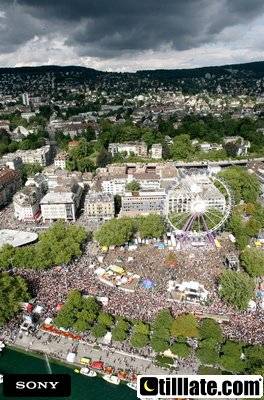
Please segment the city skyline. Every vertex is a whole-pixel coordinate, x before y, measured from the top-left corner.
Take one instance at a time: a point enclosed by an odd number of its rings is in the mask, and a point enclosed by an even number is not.
[[[113,5],[103,0],[96,1],[75,0],[74,7],[70,1],[59,1],[55,3],[48,0],[35,1],[31,0],[21,0],[10,2],[6,0],[0,0],[0,67],[48,65],[79,65],[106,71],[134,71],[142,69],[167,69],[188,68],[258,61],[263,60],[263,43],[261,39],[264,32],[264,2],[257,0],[249,2],[243,0],[235,1],[222,0],[218,1],[198,0],[176,1],[167,1],[165,5],[153,0],[149,0],[142,3],[135,1],[117,2]]]

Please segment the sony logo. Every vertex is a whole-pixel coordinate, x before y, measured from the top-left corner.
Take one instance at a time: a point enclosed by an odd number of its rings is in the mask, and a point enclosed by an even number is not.
[[[50,389],[55,390],[57,385],[59,384],[59,382],[55,382],[43,381],[44,382],[38,381],[17,381],[16,384],[16,389],[20,390],[27,389],[31,390]]]

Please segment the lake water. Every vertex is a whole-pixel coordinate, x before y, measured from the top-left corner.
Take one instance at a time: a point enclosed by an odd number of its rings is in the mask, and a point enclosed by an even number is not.
[[[72,387],[72,395],[64,399],[73,400],[137,400],[136,392],[123,384],[116,386],[106,382],[100,377],[91,378],[76,374],[73,370],[62,365],[50,362],[50,365],[53,373],[67,373],[71,375]],[[2,354],[0,354],[0,374],[11,373],[48,373],[48,367],[46,361],[43,359],[9,349],[5,348]],[[0,385],[0,399],[22,399],[17,397],[4,397],[2,393],[2,385]],[[42,397],[43,400],[50,400],[51,398]],[[26,400],[33,400],[30,398],[22,397]],[[63,399],[53,397],[53,399]]]

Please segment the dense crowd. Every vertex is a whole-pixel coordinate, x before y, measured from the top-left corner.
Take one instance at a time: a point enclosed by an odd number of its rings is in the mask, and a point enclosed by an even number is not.
[[[231,338],[251,343],[264,343],[263,325],[264,319],[264,312],[260,310],[252,311],[238,311],[224,303],[220,300],[217,291],[217,278],[223,268],[223,260],[221,254],[212,250],[210,254],[197,250],[192,254],[177,252],[177,265],[174,269],[166,267],[166,250],[159,250],[149,246],[141,247],[133,252],[117,249],[103,255],[95,244],[90,242],[87,246],[83,256],[66,267],[57,267],[47,271],[21,270],[16,272],[26,278],[29,283],[31,292],[37,299],[38,303],[44,305],[46,310],[46,316],[52,316],[55,312],[57,304],[65,302],[69,290],[78,289],[84,294],[90,294],[96,296],[104,296],[108,298],[108,303],[104,308],[111,313],[125,316],[131,319],[141,319],[147,321],[151,320],[160,309],[170,308],[174,316],[184,312],[194,312],[198,317],[204,315],[211,315],[224,320],[223,329],[226,335]],[[107,266],[111,264],[117,264],[124,267],[128,270],[137,273],[143,278],[151,278],[155,284],[154,289],[145,289],[140,286],[132,293],[128,293],[114,287],[107,286],[99,281],[94,271],[99,266]],[[187,280],[196,280],[203,284],[210,292],[210,301],[207,305],[201,304],[180,303],[171,299],[167,291],[167,283],[170,278],[180,281]],[[100,255],[104,258],[99,261]]]

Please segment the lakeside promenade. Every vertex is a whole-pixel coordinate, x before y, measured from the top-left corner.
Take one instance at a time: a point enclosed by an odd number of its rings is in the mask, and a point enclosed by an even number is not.
[[[163,374],[169,371],[168,370],[154,365],[152,359],[138,355],[126,353],[126,352],[105,346],[101,346],[83,341],[75,342],[67,338],[59,336],[55,336],[46,332],[41,332],[41,338],[39,339],[32,335],[24,335],[13,340],[12,345],[28,352],[32,352],[41,353],[49,357],[70,365],[81,365],[79,360],[83,357],[87,357],[93,360],[98,360],[102,361],[107,365],[119,370],[130,370],[138,374]],[[193,362],[189,365],[184,362],[182,363],[177,360],[174,367],[172,369],[174,373],[185,374],[195,374],[197,371],[197,366],[193,366]],[[67,363],[66,358],[68,352],[72,350],[73,346],[76,353],[76,357],[73,364]]]

